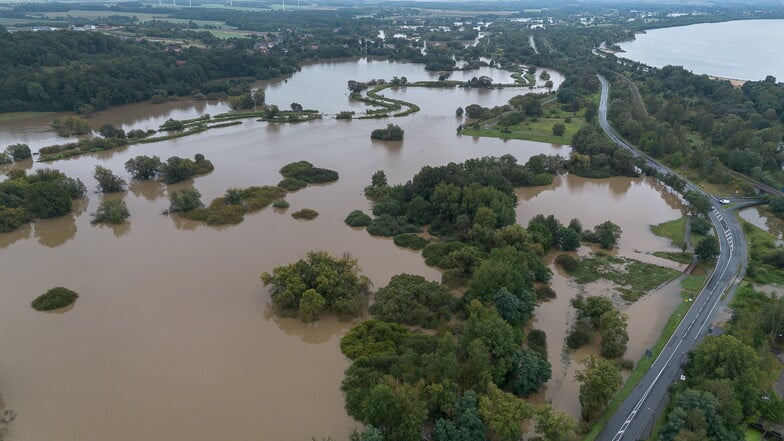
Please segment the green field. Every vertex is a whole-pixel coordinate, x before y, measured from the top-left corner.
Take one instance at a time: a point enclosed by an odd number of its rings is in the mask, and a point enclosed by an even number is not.
[[[10,121],[27,119],[49,115],[55,112],[10,112],[8,113],[0,113],[0,121]]]
[[[574,117],[570,123],[564,123],[563,119],[551,118],[540,118],[536,121],[528,120],[520,124],[509,127],[508,132],[502,131],[500,127],[496,126],[485,128],[476,129],[470,128],[465,128],[462,133],[466,135],[473,136],[494,137],[504,139],[522,139],[555,144],[569,144],[573,136],[580,128],[584,123],[584,119]],[[552,128],[554,124],[559,122],[564,124],[566,128],[565,134],[561,136],[555,136],[552,132]]]

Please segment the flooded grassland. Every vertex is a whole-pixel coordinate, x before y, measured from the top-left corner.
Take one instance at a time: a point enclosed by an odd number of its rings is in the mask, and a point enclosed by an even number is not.
[[[423,110],[407,117],[384,120],[341,121],[328,118],[289,126],[244,119],[242,124],[158,143],[138,145],[46,164],[22,163],[23,168],[54,167],[85,182],[90,194],[69,216],[37,222],[12,233],[0,234],[0,323],[5,342],[0,371],[0,389],[4,402],[19,413],[9,432],[8,440],[168,439],[305,440],[317,434],[344,440],[357,423],[346,414],[339,386],[348,362],[339,351],[338,340],[353,324],[328,317],[309,325],[270,314],[268,293],[259,280],[260,273],[297,259],[312,249],[353,254],[376,287],[384,286],[393,275],[406,272],[440,281],[440,272],[426,266],[418,254],[346,226],[342,221],[351,210],[370,208],[361,191],[374,171],[384,169],[391,184],[409,180],[423,165],[436,165],[481,156],[511,153],[523,162],[536,153],[569,155],[569,146],[456,136],[455,108],[469,104],[498,105],[528,88],[483,90],[403,88],[384,92],[418,104]],[[624,229],[618,254],[647,261],[655,258],[642,254],[668,247],[649,232],[647,225],[680,217],[679,204],[648,179],[587,180],[569,176],[560,178],[552,186],[519,190],[518,222],[525,224],[537,213],[554,214],[564,223],[577,216],[589,227],[611,218]],[[200,191],[204,202],[223,194],[227,188],[277,184],[282,165],[300,159],[340,172],[339,182],[288,194],[289,210],[264,209],[235,226],[215,228],[161,213],[168,207],[168,192],[192,185]],[[267,102],[285,107],[294,101],[326,113],[362,109],[349,102],[346,81],[407,76],[410,81],[432,78],[420,65],[361,60],[309,65],[289,78],[265,83]],[[200,152],[216,166],[213,173],[169,187],[156,182],[133,183],[124,195],[98,195],[92,172],[97,163],[126,178],[123,162],[138,155],[191,157]],[[553,282],[558,298],[538,308],[536,326],[546,330],[554,376],[545,394],[561,408],[573,414],[579,410],[572,378],[562,373],[560,348],[569,314],[568,300],[580,290],[556,271]],[[95,128],[107,122],[125,128],[155,128],[168,118],[186,118],[228,111],[226,104],[177,102],[156,106],[141,104],[100,112],[92,122]],[[649,296],[629,308],[630,338],[628,358],[636,359],[669,315],[664,296]],[[23,141],[34,149],[63,141],[47,129],[50,115],[44,118],[0,123],[0,146]],[[39,313],[30,308],[30,301],[53,286],[65,286],[81,294],[73,309],[64,314]],[[104,197],[124,197],[132,216],[119,227],[91,226],[91,215]],[[397,143],[371,142],[370,132],[393,121],[405,130],[405,140]],[[302,208],[316,209],[321,215],[313,221],[294,221],[288,214]],[[501,81],[508,82],[508,73],[487,70]]]

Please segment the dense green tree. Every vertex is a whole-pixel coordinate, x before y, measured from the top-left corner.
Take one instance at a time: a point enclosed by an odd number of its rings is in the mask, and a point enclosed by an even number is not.
[[[720,248],[718,240],[715,236],[710,235],[701,239],[695,247],[695,253],[700,260],[704,262],[711,261],[720,254]]]
[[[326,302],[324,298],[313,289],[309,289],[303,292],[299,304],[299,313],[302,321],[309,322],[318,320],[319,314],[326,308]]]
[[[744,437],[741,431],[736,428],[729,428],[719,413],[717,400],[713,395],[707,392],[691,389],[687,389],[673,397],[672,409],[668,415],[667,421],[661,431],[660,436],[663,441],[677,440],[693,438],[708,440],[742,441]]]
[[[700,192],[691,190],[685,193],[684,197],[689,204],[689,208],[693,214],[700,214],[704,216],[707,216],[711,209],[711,205],[710,201],[707,196]]]
[[[554,409],[548,405],[542,405],[537,408],[535,414],[535,425],[537,433],[541,435],[544,441],[576,441],[578,438],[578,425],[568,414]]]
[[[580,232],[576,231],[571,228],[561,228],[558,235],[559,237],[561,248],[565,251],[574,251],[579,247],[580,243]]]
[[[27,198],[28,209],[33,216],[39,218],[50,218],[64,215],[70,212],[72,207],[72,201],[68,192],[60,185],[55,182],[48,181],[34,182],[29,186]]]
[[[436,283],[428,281],[421,276],[405,274],[400,274],[393,277],[388,285],[378,290],[374,297],[374,302],[370,309],[371,314],[378,319],[391,322],[434,328],[448,320],[451,315],[450,306],[452,302],[452,297],[448,290]]]
[[[340,258],[335,258],[324,252],[309,252],[306,259],[287,265],[274,268],[272,273],[263,273],[261,277],[265,285],[271,285],[272,301],[276,310],[281,312],[294,311],[299,308],[303,293],[309,289],[313,289],[326,300],[325,310],[332,310],[340,315],[349,316],[354,316],[361,312],[367,301],[367,296],[370,282],[366,277],[358,275],[359,269],[357,261],[347,254]]]
[[[393,353],[397,352],[399,346],[410,333],[403,326],[393,323],[388,323],[375,320],[366,320],[351,329],[341,340],[340,346],[343,353],[350,359],[355,359],[361,356],[366,356],[384,353]]]
[[[194,160],[175,156],[169,157],[165,162],[160,164],[159,171],[163,179],[166,184],[172,184],[183,181],[197,175],[205,174],[211,172],[214,168],[213,164],[208,160],[204,159],[204,155],[196,154]]]
[[[565,129],[566,131],[565,125],[562,123],[557,123],[552,126],[552,131],[553,135],[558,136],[563,136],[565,133]]]
[[[126,184],[125,180],[117,176],[110,170],[96,164],[93,176],[97,181],[99,190],[103,193],[123,192]]]
[[[364,414],[363,421],[376,427],[384,433],[385,441],[419,441],[421,430],[427,415],[425,404],[421,398],[421,393],[418,387],[396,382],[393,380],[388,380],[372,388],[364,403]]]
[[[131,174],[133,179],[140,180],[149,180],[154,178],[160,170],[161,166],[161,159],[157,156],[136,156],[138,157],[132,158],[125,162],[125,168],[127,172]]]
[[[581,415],[584,420],[589,421],[601,412],[620,387],[622,383],[622,377],[617,367],[611,363],[602,359],[591,356],[582,361],[584,369],[578,371],[575,377],[581,384],[580,388],[579,397],[581,408]]]
[[[185,189],[175,190],[169,194],[170,203],[169,212],[187,212],[204,206],[200,200],[201,193],[196,189],[183,188]]]
[[[534,411],[533,406],[518,398],[513,395],[499,389],[493,384],[489,384],[487,394],[482,396],[479,401],[479,411],[482,418],[488,428],[495,436],[497,440],[511,441],[515,441],[519,439],[522,433],[522,421],[532,418]]]
[[[14,161],[18,161],[30,158],[32,154],[29,146],[25,144],[18,143],[9,146],[5,149],[8,153],[13,159]]]
[[[470,306],[469,317],[463,334],[461,338],[461,345],[466,348],[472,340],[479,339],[491,354],[493,363],[492,369],[493,382],[501,385],[514,363],[514,356],[521,343],[522,335],[520,331],[504,321],[494,308],[482,306],[479,302],[473,301]]]
[[[603,357],[610,358],[618,358],[623,356],[626,351],[629,338],[626,328],[625,319],[622,326],[613,326],[602,330],[602,338],[600,352]]]
[[[513,366],[510,372],[510,378],[508,384],[511,391],[520,396],[528,396],[537,392],[541,386],[551,379],[551,364],[538,353],[531,350],[518,350],[513,357]]]
[[[764,376],[761,370],[761,361],[754,349],[732,336],[724,334],[719,336],[706,338],[696,349],[691,352],[686,372],[687,377],[697,382],[714,379],[727,379],[732,385],[738,399],[743,407],[744,416],[756,415],[761,390],[761,383]]]

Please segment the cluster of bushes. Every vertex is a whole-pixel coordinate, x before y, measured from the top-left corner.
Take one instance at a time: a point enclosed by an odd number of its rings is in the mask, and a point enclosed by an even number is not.
[[[568,166],[569,172],[580,176],[592,178],[603,178],[613,176],[624,176],[635,177],[639,175],[635,159],[629,151],[618,146],[607,138],[597,126],[588,124],[582,127],[572,138],[571,143],[573,150]]]
[[[533,185],[552,181],[552,176],[562,170],[559,158],[540,155],[531,158],[526,165],[518,165],[514,156],[506,155],[499,158],[485,158],[469,160],[461,164],[451,163],[445,166],[435,167],[426,166],[410,181],[402,185],[389,186],[382,170],[374,174],[370,185],[365,188],[365,194],[375,202],[373,213],[376,217],[367,228],[371,234],[390,236],[418,232],[418,227],[430,224],[429,231],[435,235],[456,237],[463,241],[472,237],[479,241],[489,238],[490,231],[513,223],[516,200],[513,190],[516,186]]]
[[[68,214],[72,208],[72,200],[83,197],[86,190],[85,185],[78,179],[73,179],[56,170],[46,169],[39,169],[35,174],[27,175],[23,170],[12,170],[7,173],[7,180],[0,182],[0,232],[7,232],[12,231],[37,218],[50,218]]]
[[[268,206],[285,195],[286,191],[279,187],[265,186],[259,187],[254,186],[242,189],[233,188],[226,191],[225,195],[214,199],[209,206],[204,207],[200,200],[200,193],[194,189],[175,190],[170,195],[170,205],[169,212],[177,213],[182,216],[189,219],[204,222],[210,225],[238,224],[244,220],[244,215],[258,211]]]
[[[451,317],[453,298],[450,292],[444,287],[437,283],[431,282],[418,275],[400,274],[393,277],[387,286],[379,289],[374,296],[374,302],[370,308],[370,313],[378,320],[434,329],[447,322]]]
[[[94,218],[91,222],[94,224],[113,224],[117,225],[123,223],[130,215],[127,205],[123,199],[109,199],[101,202],[96,213],[95,213]]]
[[[15,161],[21,161],[30,158],[32,155],[31,151],[28,145],[19,143],[17,144],[9,145],[5,151],[0,151],[0,165],[9,164]]]
[[[518,439],[522,434],[522,423],[531,420],[538,434],[557,433],[565,439],[575,439],[578,428],[574,420],[546,405],[537,408],[520,398],[536,392],[551,376],[551,367],[541,353],[546,350],[541,333],[531,332],[528,339],[534,344],[526,348],[522,329],[507,323],[493,306],[486,306],[477,301],[465,306],[466,320],[446,331],[431,335],[409,331],[398,323],[423,324],[443,327],[450,316],[448,293],[418,277],[399,274],[383,290],[382,303],[370,307],[375,317],[356,326],[341,339],[341,349],[352,361],[342,384],[348,413],[367,425],[367,432],[377,431],[384,439],[419,440],[424,430],[435,441],[462,439]],[[560,426],[551,432],[552,425],[556,420]]]
[[[323,252],[309,252],[306,258],[291,264],[274,268],[272,273],[262,273],[261,278],[265,286],[270,286],[272,302],[276,312],[284,314],[298,314],[303,321],[316,321],[323,311],[332,311],[342,316],[351,317],[360,314],[367,303],[367,297],[369,293],[370,281],[366,277],[358,275],[360,270],[357,261],[347,254],[339,258],[333,257]]]
[[[52,123],[53,129],[61,136],[67,136],[82,135],[90,133],[91,129],[89,124],[85,119],[78,116],[70,116],[61,120],[56,118]]]
[[[403,139],[404,135],[404,130],[398,126],[394,124],[388,124],[386,128],[382,129],[376,129],[371,132],[371,139],[381,140],[388,141],[398,141]]]
[[[626,352],[628,340],[627,325],[627,318],[617,310],[609,299],[603,297],[593,296],[585,298],[580,296],[572,301],[572,305],[577,311],[577,318],[570,328],[566,341],[568,346],[572,349],[576,349],[588,343],[597,333],[601,335],[601,356],[608,358],[620,358]]]
[[[298,161],[286,165],[280,169],[280,173],[285,179],[280,183],[285,185],[294,187],[292,191],[300,188],[304,188],[307,184],[318,184],[334,182],[338,180],[339,176],[338,172],[328,169],[316,167],[308,161]]]
[[[207,174],[214,170],[214,165],[201,154],[196,154],[193,160],[174,156],[167,159],[166,162],[162,162],[158,156],[139,156],[129,159],[125,164],[125,169],[132,175],[133,179],[140,180],[149,180],[158,177],[167,184],[172,184],[183,181],[192,177]]]
[[[393,242],[398,246],[408,248],[415,250],[421,250],[425,248],[430,242],[429,240],[418,235],[413,233],[403,233],[393,237]]]
[[[31,306],[38,311],[48,311],[63,308],[70,305],[75,302],[78,297],[78,293],[63,287],[54,287],[49,290],[32,301]]]
[[[300,219],[311,220],[316,218],[320,214],[316,210],[305,208],[292,213],[291,216],[295,219]]]
[[[371,222],[372,218],[363,212],[359,210],[354,210],[347,216],[344,222],[348,225],[352,227],[364,227],[368,226]]]
[[[594,227],[594,230],[583,230],[581,235],[582,239],[588,242],[597,243],[604,249],[613,249],[620,238],[622,231],[620,226],[609,221],[605,221],[605,222]]]

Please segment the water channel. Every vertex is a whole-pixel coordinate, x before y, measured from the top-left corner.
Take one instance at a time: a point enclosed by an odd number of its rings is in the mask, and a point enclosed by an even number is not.
[[[469,104],[498,105],[529,88],[481,90],[408,88],[384,93],[420,104],[420,113],[397,119],[340,121],[329,118],[291,126],[254,121],[159,143],[142,145],[46,164],[22,164],[27,168],[53,167],[85,182],[90,196],[69,216],[41,221],[0,237],[0,321],[5,342],[0,371],[2,400],[19,414],[7,438],[14,441],[108,439],[271,440],[300,441],[323,435],[343,440],[358,423],[346,415],[339,386],[348,362],[339,351],[339,339],[354,323],[328,318],[309,325],[270,314],[268,293],[259,280],[260,273],[301,258],[310,249],[353,254],[376,287],[384,286],[393,275],[406,272],[440,281],[440,272],[426,266],[418,254],[344,225],[343,220],[349,211],[371,207],[361,192],[375,170],[385,169],[391,184],[409,180],[423,165],[436,165],[480,156],[512,153],[522,162],[535,153],[569,155],[570,147],[523,141],[456,136],[455,108]],[[519,190],[518,221],[524,224],[537,213],[554,214],[565,223],[578,216],[588,228],[609,218],[622,226],[619,255],[667,264],[647,253],[670,248],[649,232],[648,225],[680,217],[679,201],[650,180],[621,178],[594,180],[566,176],[549,186]],[[236,226],[215,228],[161,214],[168,206],[167,192],[193,185],[207,202],[231,187],[277,184],[281,165],[301,159],[339,171],[341,180],[331,185],[310,187],[288,196],[288,211],[265,209]],[[292,101],[328,113],[362,108],[349,102],[345,81],[405,76],[411,81],[433,78],[422,66],[384,61],[345,60],[309,65],[288,78],[262,83],[268,102],[287,107]],[[169,187],[153,182],[133,183],[124,195],[98,195],[92,171],[97,163],[125,177],[123,162],[136,155],[191,156],[201,152],[216,165],[214,173]],[[554,375],[544,397],[575,416],[580,414],[569,364],[562,364],[560,347],[571,312],[567,301],[580,290],[554,269],[557,298],[538,308],[535,326],[546,330]],[[157,106],[138,104],[101,112],[92,118],[94,129],[107,122],[126,128],[155,128],[168,118],[185,118],[228,111],[226,104],[182,101]],[[631,338],[627,358],[638,359],[674,307],[672,293],[650,296],[628,308]],[[53,114],[37,118],[0,123],[0,146],[22,141],[34,148],[63,141],[47,129]],[[65,286],[81,293],[76,305],[65,313],[39,313],[29,307],[32,299],[53,286]],[[124,197],[132,216],[120,227],[91,226],[90,217],[103,197]],[[371,142],[369,132],[392,121],[406,130],[406,139],[398,143]],[[294,221],[288,214],[301,208],[315,208],[321,215],[313,221]],[[485,75],[508,82],[508,73],[489,69],[455,74],[451,78]],[[608,286],[586,286],[588,293],[604,293]],[[564,79],[551,71],[556,87]]]

